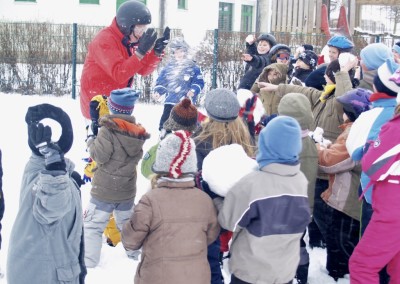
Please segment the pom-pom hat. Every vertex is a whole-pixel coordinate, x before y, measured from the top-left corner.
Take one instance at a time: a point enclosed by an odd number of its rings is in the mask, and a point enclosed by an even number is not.
[[[235,93],[227,89],[223,88],[218,88],[213,90],[212,90],[206,94],[205,103],[205,108],[207,112],[208,116],[214,120],[221,122],[229,122],[234,120],[238,117],[240,109],[240,105]]]
[[[197,119],[198,113],[197,109],[191,102],[190,98],[184,98],[181,102],[175,105],[171,111],[169,118],[164,122],[163,128],[167,131],[171,131],[184,130],[192,132],[196,129],[197,125]]]
[[[387,59],[385,63],[381,65],[378,69],[378,71],[374,78],[374,85],[377,91],[380,92],[384,93],[390,96],[396,97],[398,95],[396,94],[400,92],[400,86],[391,80],[390,79],[396,71],[396,69],[399,65],[396,64],[393,59]]]
[[[109,109],[112,114],[128,114],[128,115],[132,114],[133,108],[134,110],[134,105],[136,101],[139,97],[140,93],[136,91],[131,88],[125,88],[121,89],[114,90],[110,93],[110,97],[108,98],[107,103]]]
[[[152,167],[152,172],[160,174],[165,174],[172,178],[178,178],[185,174],[196,174],[197,170],[197,158],[195,150],[195,144],[188,131],[179,130],[166,136],[159,144],[156,153],[155,162]]]

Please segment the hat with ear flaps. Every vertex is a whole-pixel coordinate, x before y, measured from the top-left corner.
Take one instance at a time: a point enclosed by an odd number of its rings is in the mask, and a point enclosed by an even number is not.
[[[197,159],[194,140],[190,138],[190,132],[182,130],[178,130],[166,136],[159,144],[156,153],[155,161],[152,167],[152,172],[159,174],[164,174],[171,178],[175,178],[176,179],[186,174],[190,174],[195,175],[197,171]]]
[[[25,120],[28,126],[33,123],[39,123],[42,119],[49,118],[54,120],[58,122],[61,126],[62,132],[59,140],[55,142],[60,148],[66,154],[70,149],[73,143],[73,131],[72,124],[70,118],[67,113],[60,108],[49,104],[41,104],[35,106],[29,107],[25,117]],[[42,155],[33,143],[32,143],[28,137],[28,144],[32,151],[37,155],[42,156]]]

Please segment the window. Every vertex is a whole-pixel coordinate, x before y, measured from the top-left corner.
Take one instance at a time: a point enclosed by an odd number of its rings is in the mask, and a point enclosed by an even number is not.
[[[82,4],[99,4],[99,0],[79,0],[79,3]]]
[[[219,14],[218,27],[220,30],[227,31],[232,31],[233,29],[232,18],[233,20],[233,5],[232,3],[228,3],[220,2],[219,5]]]
[[[118,8],[125,2],[129,0],[117,0],[116,3],[116,8],[118,11]],[[147,4],[146,2],[148,1],[144,0],[136,0],[140,2],[141,2],[146,5]]]
[[[253,6],[247,5],[242,5],[241,14],[241,32],[252,32],[253,13]]]
[[[182,9],[186,10],[187,8],[187,0],[178,0],[178,9]]]

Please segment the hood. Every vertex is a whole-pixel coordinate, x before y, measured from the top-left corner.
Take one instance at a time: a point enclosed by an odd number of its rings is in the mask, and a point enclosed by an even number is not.
[[[278,106],[278,111],[279,115],[284,115],[292,117],[296,119],[299,123],[302,130],[310,129],[314,119],[312,112],[310,103],[306,96],[300,93],[289,93],[282,98]]]

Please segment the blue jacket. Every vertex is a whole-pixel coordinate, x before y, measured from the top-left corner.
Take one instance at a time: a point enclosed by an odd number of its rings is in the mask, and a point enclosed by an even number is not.
[[[71,176],[74,167],[73,163],[66,159],[67,167],[67,174],[62,174],[58,171],[45,171],[45,159],[33,153],[25,168],[22,180],[18,212],[10,236],[7,264],[7,282],[11,284],[44,284],[67,283],[76,284],[80,283],[80,273],[85,270],[84,264],[80,262],[80,255],[83,248],[82,244],[83,224],[82,208],[79,189]],[[55,176],[54,172],[60,174]]]
[[[346,142],[346,147],[351,157],[355,161],[361,161],[365,151],[364,147],[367,142],[376,140],[376,139],[383,124],[390,120],[393,116],[396,105],[396,97],[379,98],[379,92],[371,95],[370,99],[372,103],[373,109],[363,112],[356,120],[353,124]],[[371,179],[363,171],[361,174],[361,185],[364,190]],[[372,204],[372,185],[371,188],[365,192],[364,198],[368,203]]]
[[[204,87],[204,82],[202,73],[200,69],[193,60],[187,59],[182,61],[171,60],[161,71],[156,81],[156,85],[154,91],[161,95],[165,95],[165,99],[164,104],[170,104],[174,105],[180,102],[190,90],[194,93],[194,97],[192,97],[192,101],[195,105],[198,95]]]

